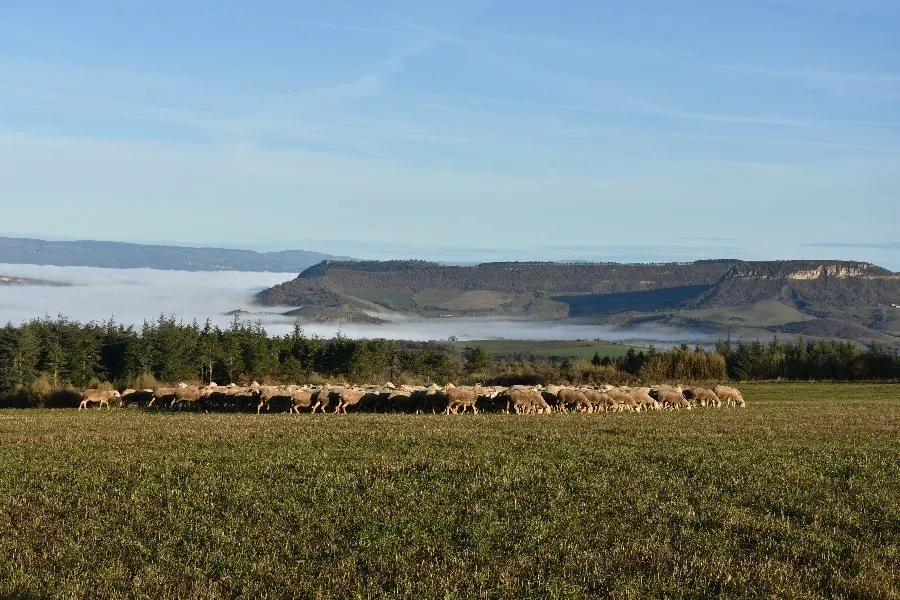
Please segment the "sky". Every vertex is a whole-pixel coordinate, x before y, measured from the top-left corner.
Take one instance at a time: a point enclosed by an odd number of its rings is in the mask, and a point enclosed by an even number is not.
[[[538,0],[2,0],[0,15],[0,235],[276,249],[297,248],[369,258],[413,257],[466,262],[507,259],[657,261],[720,257],[754,259],[809,258],[866,260],[900,271],[900,0],[700,0],[660,1]]]

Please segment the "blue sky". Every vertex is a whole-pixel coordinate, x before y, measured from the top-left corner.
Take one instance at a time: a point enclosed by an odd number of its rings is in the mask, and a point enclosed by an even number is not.
[[[0,9],[0,189],[4,210],[0,234],[62,239],[98,239],[260,248],[300,248],[375,258],[417,256],[447,260],[542,259],[681,260],[712,257],[860,259],[900,268],[900,0],[567,1],[503,0],[412,1],[166,0],[4,0]]]

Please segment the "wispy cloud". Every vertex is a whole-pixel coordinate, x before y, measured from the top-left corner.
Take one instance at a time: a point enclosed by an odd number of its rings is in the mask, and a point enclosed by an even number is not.
[[[812,127],[817,126],[814,122],[802,119],[798,119],[709,112],[683,110],[665,106],[661,106],[649,101],[635,98],[628,101],[634,109],[649,114],[684,120],[705,121],[719,123],[742,124],[756,124],[792,127]]]
[[[882,15],[900,15],[900,6],[893,0],[764,0],[770,4],[787,5],[837,13],[856,13]]]
[[[33,28],[26,26],[21,23],[15,23],[8,20],[0,21],[0,41],[12,41],[25,44],[39,49],[59,54],[66,54],[73,51],[74,46],[56,37],[49,36]]]
[[[408,60],[426,52],[443,40],[437,36],[432,36],[402,47],[389,57],[376,63],[369,71],[356,77],[353,81],[347,83],[298,92],[291,96],[306,96],[315,95],[331,97],[347,97],[355,99],[360,99],[372,97],[383,91],[391,77],[403,71]],[[277,100],[282,100],[285,96],[280,96]]]
[[[389,34],[395,36],[407,36],[409,32],[400,28],[392,28],[363,24],[305,19],[297,18],[282,12],[276,14],[260,11],[250,12],[213,9],[163,2],[148,2],[141,0],[99,0],[105,3],[141,8],[147,10],[178,12],[205,16],[213,18],[244,22],[299,26],[340,30],[352,32],[361,32]]]
[[[797,78],[821,81],[856,82],[872,82],[896,84],[900,83],[900,74],[890,73],[842,72],[808,68],[780,68],[726,64],[706,63],[709,67],[743,73],[779,77]]]
[[[805,244],[804,246],[812,247],[835,248],[861,248],[887,250],[900,250],[900,242],[852,242],[830,241],[820,242]]]

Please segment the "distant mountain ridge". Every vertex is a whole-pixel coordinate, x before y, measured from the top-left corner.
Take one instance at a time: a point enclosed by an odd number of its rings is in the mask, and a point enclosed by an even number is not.
[[[448,266],[426,261],[324,261],[303,271],[298,277],[257,294],[257,301],[262,305],[299,307],[295,314],[322,320],[370,320],[382,311],[421,317],[487,316],[561,320],[566,319],[619,324],[642,323],[709,325],[728,333],[732,329],[792,332],[830,337],[841,334],[900,344],[900,275],[870,263],[833,260],[747,261],[725,259],[678,263],[636,264],[608,263],[500,262],[466,266]]]
[[[302,271],[324,260],[346,258],[303,250],[292,250],[272,252],[208,247],[190,247],[87,240],[71,241],[49,241],[27,238],[0,237],[0,263],[113,268],[146,268],[168,270],[201,271],[294,272]]]

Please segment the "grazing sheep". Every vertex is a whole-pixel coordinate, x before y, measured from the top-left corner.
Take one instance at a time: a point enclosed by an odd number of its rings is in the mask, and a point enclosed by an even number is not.
[[[338,403],[333,411],[336,413],[347,413],[347,407],[349,406],[353,407],[360,403],[360,401],[370,393],[369,391],[356,387],[342,388],[338,394]]]
[[[483,392],[479,384],[475,386],[464,386],[456,387],[449,383],[443,390],[443,394],[447,399],[447,405],[444,414],[450,414],[451,410],[455,415],[460,407],[463,414],[467,408],[471,408],[474,415],[478,413],[478,409],[476,405],[479,395]]]
[[[539,391],[533,388],[514,386],[504,391],[503,395],[506,399],[505,412],[510,413],[511,409],[517,414],[534,414],[551,413],[551,408]]]
[[[561,410],[565,410],[570,406],[574,406],[577,411],[582,412],[593,412],[593,406],[582,391],[572,388],[561,388],[557,394]]]
[[[591,404],[592,408],[592,412],[606,412],[612,409],[615,403],[611,397],[606,392],[595,389],[587,389],[582,391],[582,392]]]
[[[301,408],[310,410],[314,402],[313,399],[316,393],[316,390],[310,387],[305,386],[298,389],[293,390],[290,395],[292,402],[288,412],[299,414]]]
[[[261,413],[264,408],[267,412],[276,406],[292,410],[293,400],[292,398],[293,386],[261,386],[256,389],[256,394],[259,399],[257,407],[257,414]]]
[[[692,404],[684,398],[681,386],[675,387],[665,385],[659,385],[650,389],[649,394],[655,399],[664,407],[670,409],[678,410],[683,408],[689,410],[692,408]]]
[[[82,394],[78,410],[86,409],[90,403],[98,403],[98,408],[101,408],[105,405],[108,410],[110,409],[109,400],[112,398],[121,398],[121,394],[115,390],[85,389]]]
[[[634,401],[645,410],[649,410],[658,411],[662,410],[661,404],[650,395],[650,388],[646,387],[641,387],[632,389],[631,396]]]
[[[721,401],[713,391],[707,388],[698,387],[694,387],[683,390],[683,396],[687,399],[692,401],[695,406],[706,407],[721,407]]]
[[[206,410],[207,408],[205,400],[207,396],[211,391],[211,388],[204,387],[190,386],[179,384],[179,387],[174,390],[174,398],[168,408],[173,409],[180,405],[186,405],[196,407],[202,410]]]
[[[605,392],[614,402],[613,411],[629,411],[636,412],[640,410],[640,405],[633,399],[630,388],[625,389],[621,388],[611,388]]]
[[[736,388],[730,386],[718,385],[712,390],[727,406],[734,407],[746,407],[746,404],[740,391]]]
[[[315,402],[312,407],[312,413],[314,413],[320,409],[324,414],[330,403],[331,399],[332,386],[330,384],[326,384],[317,391],[315,395]]]

